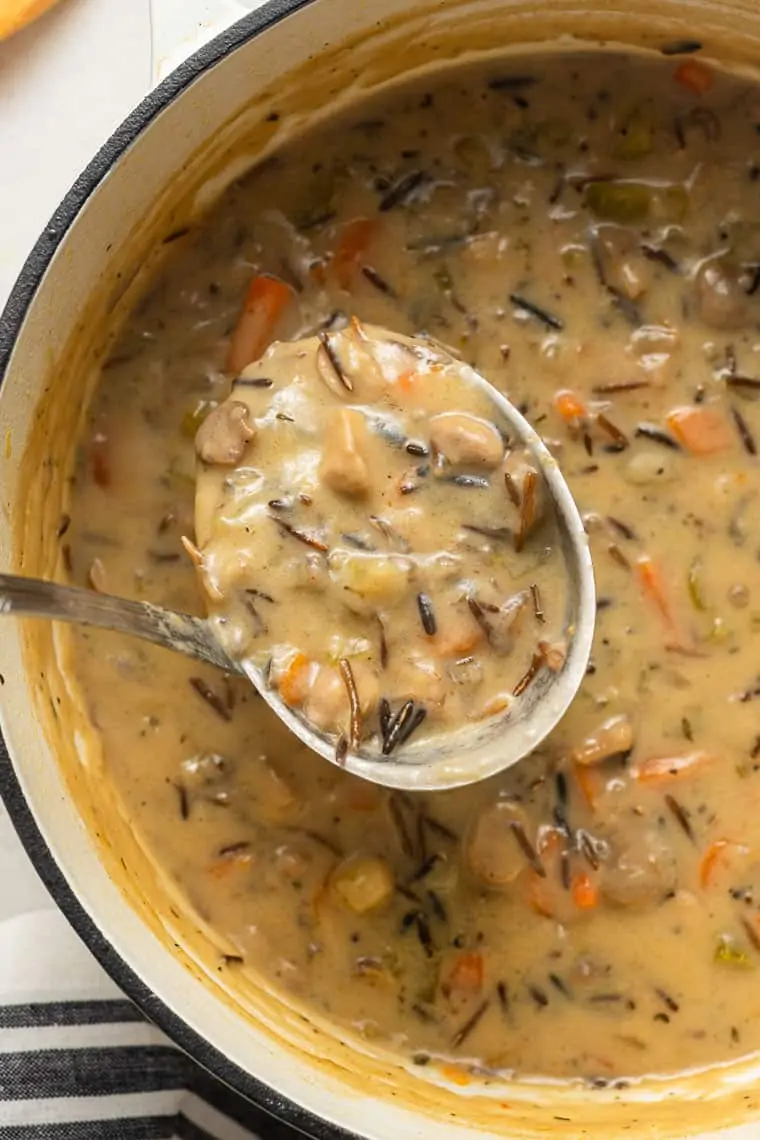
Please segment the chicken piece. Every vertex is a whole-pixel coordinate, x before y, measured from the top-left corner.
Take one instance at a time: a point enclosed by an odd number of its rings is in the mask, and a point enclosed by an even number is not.
[[[325,428],[322,459],[319,471],[321,480],[338,493],[353,497],[365,496],[371,486],[366,460],[367,438],[367,428],[365,417],[355,410],[342,408],[334,411],[328,420]]]
[[[349,700],[345,682],[338,668],[323,664],[319,669],[306,697],[304,709],[306,717],[316,726],[326,732],[333,732],[347,729],[350,715]],[[366,664],[360,661],[353,661],[352,671],[359,699],[362,716],[367,717],[374,711],[379,699],[379,684],[375,672]]]
[[[247,405],[239,401],[227,400],[209,414],[199,428],[195,437],[196,451],[202,462],[213,465],[236,466],[243,457],[247,445],[255,436],[255,427],[251,424]]]
[[[504,442],[497,428],[489,421],[469,414],[452,412],[433,416],[430,421],[430,439],[433,446],[453,466],[492,468],[499,466],[504,454]]]

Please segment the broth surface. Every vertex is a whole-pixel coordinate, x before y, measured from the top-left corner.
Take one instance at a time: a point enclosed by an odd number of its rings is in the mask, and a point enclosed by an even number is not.
[[[194,908],[231,942],[221,970],[253,968],[337,1022],[413,1055],[421,1065],[440,1056],[497,1070],[604,1081],[729,1059],[760,1048],[760,665],[760,489],[756,442],[760,427],[760,92],[754,84],[710,70],[698,58],[601,54],[543,55],[458,71],[384,95],[301,139],[232,188],[203,223],[174,238],[175,255],[132,316],[107,362],[78,464],[70,527],[62,539],[75,582],[200,613],[203,602],[179,537],[193,535],[194,436],[205,415],[229,394],[228,352],[244,296],[255,273],[275,274],[294,296],[265,332],[272,340],[339,328],[350,315],[408,333],[427,332],[452,345],[521,407],[554,451],[588,524],[600,607],[593,660],[578,699],[544,749],[506,774],[466,790],[411,797],[370,786],[309,754],[287,734],[249,687],[157,649],[88,630],[78,633],[78,666],[111,773],[138,827]]]

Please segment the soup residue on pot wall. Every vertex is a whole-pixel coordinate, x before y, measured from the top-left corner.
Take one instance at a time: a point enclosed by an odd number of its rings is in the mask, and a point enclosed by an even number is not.
[[[165,654],[89,632],[78,636],[78,668],[113,778],[158,858],[200,915],[228,937],[246,963],[329,1018],[426,1062],[442,1057],[504,1071],[609,1081],[738,1057],[757,1048],[760,886],[754,828],[760,771],[758,636],[757,414],[760,241],[755,204],[760,184],[760,91],[685,54],[656,59],[601,53],[539,56],[464,70],[381,97],[299,141],[232,189],[206,220],[175,238],[175,256],[131,318],[106,364],[77,469],[71,528],[63,538],[75,582],[196,612],[201,600],[179,536],[192,533],[195,432],[206,414],[230,392],[225,356],[244,296],[255,276],[274,275],[289,288],[288,305],[266,335],[288,337],[339,327],[351,313],[403,332],[426,331],[453,345],[521,407],[555,452],[585,517],[594,553],[599,599],[597,638],[590,672],[572,710],[543,750],[513,771],[472,789],[414,798],[377,789],[328,767],[292,740],[247,687]],[[431,657],[426,681],[450,665]]]

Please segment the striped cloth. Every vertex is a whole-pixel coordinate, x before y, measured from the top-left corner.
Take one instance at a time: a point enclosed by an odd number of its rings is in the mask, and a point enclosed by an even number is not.
[[[276,1121],[195,1066],[118,991],[57,911],[47,910],[7,920],[0,925],[0,1140],[295,1140],[302,1134]]]

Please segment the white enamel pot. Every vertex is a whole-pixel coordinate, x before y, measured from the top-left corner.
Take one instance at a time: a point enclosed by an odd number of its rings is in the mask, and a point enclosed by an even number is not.
[[[675,40],[699,38],[706,54],[748,67],[760,63],[760,5],[757,0],[462,0],[417,4],[407,0],[271,0],[178,68],[125,122],[71,189],[29,257],[0,324],[0,567],[43,576],[63,573],[58,529],[66,510],[67,473],[109,329],[162,253],[161,237],[184,225],[281,138],[315,116],[411,71],[478,52],[541,43],[565,36],[657,47]],[[566,1137],[756,1140],[760,1135],[760,1062],[749,1058],[709,1071],[602,1090],[545,1083],[458,1083],[433,1066],[419,1067],[340,1036],[252,978],[232,990],[225,982],[213,933],[187,913],[125,819],[86,719],[84,702],[69,667],[69,631],[36,623],[7,623],[0,634],[0,706],[5,747],[0,746],[1,792],[28,853],[69,921],[126,993],[193,1058],[235,1089],[310,1134],[322,1137],[348,1135],[383,1140]]]

